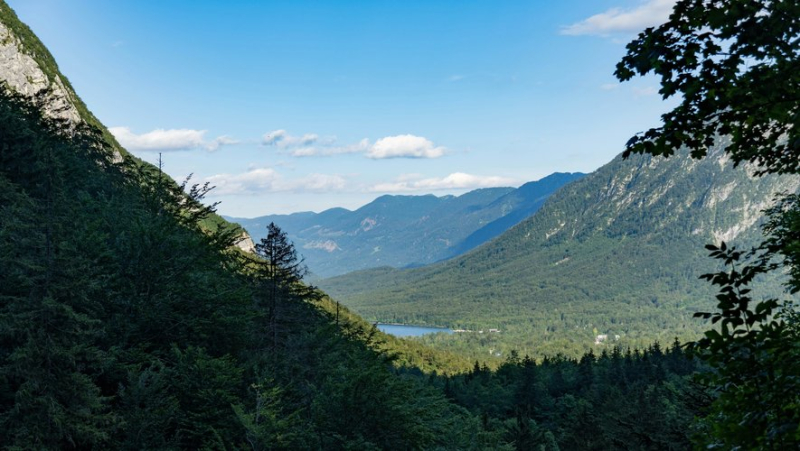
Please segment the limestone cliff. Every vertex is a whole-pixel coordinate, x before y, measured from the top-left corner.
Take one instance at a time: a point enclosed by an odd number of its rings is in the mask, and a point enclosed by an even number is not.
[[[44,72],[34,58],[24,52],[21,40],[4,24],[0,21],[0,78],[6,83],[7,87],[34,100],[38,100],[42,110],[47,117],[66,119],[72,122],[77,122],[81,120],[80,115],[74,104],[74,98],[64,84],[63,80],[57,76],[52,81]],[[40,100],[36,97],[40,92],[45,96]],[[4,4],[0,8],[5,8]]]

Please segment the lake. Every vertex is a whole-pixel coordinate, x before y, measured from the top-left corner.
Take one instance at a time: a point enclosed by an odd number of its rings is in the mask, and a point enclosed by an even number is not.
[[[448,328],[442,328],[422,326],[389,324],[378,323],[377,328],[383,332],[398,337],[421,336],[421,335],[440,332],[453,333],[453,330]]]

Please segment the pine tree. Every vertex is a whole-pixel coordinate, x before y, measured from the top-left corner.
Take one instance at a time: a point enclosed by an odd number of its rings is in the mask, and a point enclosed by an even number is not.
[[[291,318],[291,313],[298,311],[290,306],[294,302],[300,302],[312,298],[315,294],[315,288],[302,284],[302,279],[307,273],[307,268],[298,256],[293,244],[284,232],[275,223],[270,223],[267,228],[268,234],[255,246],[256,254],[263,259],[258,265],[259,286],[256,292],[256,309],[262,317],[261,326],[262,330],[256,331],[256,335],[265,336],[267,347],[274,350],[279,343],[281,334],[290,326],[283,323],[288,320],[303,320],[299,318]]]

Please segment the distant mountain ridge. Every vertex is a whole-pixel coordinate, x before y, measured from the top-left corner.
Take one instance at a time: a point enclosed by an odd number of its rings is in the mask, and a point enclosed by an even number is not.
[[[249,219],[228,217],[227,219],[240,224],[257,240],[264,237],[267,224],[273,222],[283,229],[295,244],[313,273],[321,277],[329,277],[357,270],[381,266],[400,268],[428,264],[456,256],[489,240],[535,212],[551,194],[566,184],[582,177],[582,173],[555,173],[537,181],[527,183],[516,189],[508,187],[478,189],[459,196],[408,195],[384,195],[354,211],[338,208],[329,209],[320,213],[303,212],[286,215],[272,215]]]
[[[707,242],[751,245],[760,238],[759,222],[761,210],[769,205],[777,191],[797,192],[800,178],[793,176],[750,178],[747,167],[734,168],[722,151],[722,141],[707,159],[695,160],[680,152],[668,159],[636,155],[624,161],[620,156],[596,171],[556,192],[535,215],[531,216],[491,242],[457,258],[431,266],[410,270],[379,268],[320,281],[322,289],[370,320],[419,324],[431,324],[469,329],[500,328],[507,332],[495,338],[523,352],[565,352],[579,346],[590,349],[598,335],[620,336],[625,344],[644,345],[658,339],[665,343],[676,337],[692,337],[706,326],[691,318],[694,311],[713,307],[713,289],[697,276],[716,269],[703,247]],[[774,290],[779,284],[767,283]]]

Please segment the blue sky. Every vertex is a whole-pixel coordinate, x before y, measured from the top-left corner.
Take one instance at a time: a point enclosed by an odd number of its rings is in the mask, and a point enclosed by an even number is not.
[[[613,78],[614,65],[624,54],[624,46],[640,29],[663,22],[674,0],[448,1],[193,1],[6,0],[44,42],[87,105],[132,153],[153,163],[161,151],[165,170],[178,180],[193,172],[195,182],[209,181],[217,187],[211,201],[221,200],[220,213],[243,217],[340,207],[356,208],[383,194],[456,194],[486,186],[516,186],[554,172],[591,172],[618,154],[631,134],[659,124],[659,117],[673,102],[661,100],[655,79],[641,79],[620,85]]]

